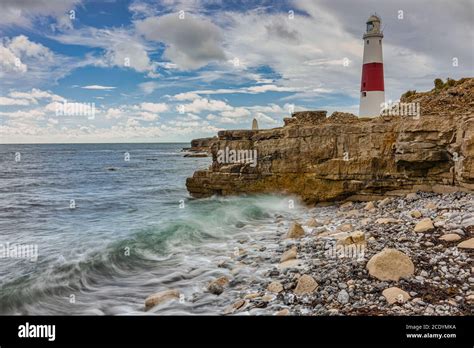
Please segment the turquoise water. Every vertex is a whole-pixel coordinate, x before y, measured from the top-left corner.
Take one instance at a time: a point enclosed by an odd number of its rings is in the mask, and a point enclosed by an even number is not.
[[[37,261],[8,257],[0,258],[0,314],[143,314],[144,299],[154,292],[177,287],[186,297],[181,303],[176,301],[160,309],[159,314],[213,314],[227,300],[225,295],[218,298],[205,292],[206,283],[220,274],[216,265],[220,258],[232,252],[239,238],[255,240],[275,230],[274,217],[278,214],[289,216],[299,211],[288,209],[287,197],[271,196],[216,197],[200,200],[191,199],[185,188],[185,180],[195,169],[209,166],[210,158],[184,158],[180,150],[188,144],[77,144],[73,145],[0,145],[0,244],[36,245],[38,249]]]

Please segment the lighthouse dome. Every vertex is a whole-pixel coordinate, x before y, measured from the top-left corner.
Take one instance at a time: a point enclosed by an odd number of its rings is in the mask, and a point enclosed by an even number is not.
[[[379,17],[376,15],[372,15],[368,18],[367,23],[372,22],[378,21],[379,22],[381,21],[380,17]]]
[[[368,19],[366,23],[367,23],[366,35],[373,36],[378,36],[383,35],[381,31],[381,21],[380,17],[375,14],[372,14]]]

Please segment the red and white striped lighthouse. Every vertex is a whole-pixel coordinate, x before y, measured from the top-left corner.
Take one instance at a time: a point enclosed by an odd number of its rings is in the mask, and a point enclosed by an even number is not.
[[[361,89],[359,113],[359,117],[374,117],[380,115],[383,104],[385,102],[384,85],[383,65],[382,44],[383,34],[381,30],[381,19],[376,15],[371,15],[367,21],[367,30],[363,37],[364,41],[363,68],[362,67]]]

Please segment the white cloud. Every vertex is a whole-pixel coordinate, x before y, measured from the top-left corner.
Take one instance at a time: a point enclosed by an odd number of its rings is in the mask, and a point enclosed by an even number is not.
[[[58,120],[53,118],[49,118],[47,121],[49,125],[56,125],[60,122]]]
[[[159,115],[155,114],[157,113],[147,112],[140,112],[139,115],[141,120],[148,121],[153,121],[159,119]]]
[[[44,81],[54,82],[68,74],[71,70],[85,63],[76,58],[72,58],[53,53],[50,49],[38,43],[33,42],[27,37],[22,35],[11,38],[5,37],[0,40],[0,76],[3,85],[23,87],[28,86],[37,86]]]
[[[249,87],[239,88],[234,89],[230,88],[210,90],[199,90],[180,93],[173,96],[172,95],[172,99],[180,101],[189,100],[193,100],[199,98],[204,95],[227,94],[257,94],[269,92],[296,92],[295,88],[284,87],[273,84],[266,84],[264,85],[258,85]]]
[[[105,118],[108,119],[117,119],[125,115],[125,110],[124,110],[120,108],[108,108],[105,114]]]
[[[39,100],[45,99],[53,101],[60,101],[60,102],[64,100],[64,98],[60,96],[49,91],[45,91],[37,88],[34,88],[27,92],[15,91],[11,91],[8,95],[9,97],[19,99],[26,99],[32,102],[32,103],[37,104]]]
[[[7,106],[17,105],[18,106],[25,106],[30,104],[30,101],[25,99],[17,99],[5,97],[0,97],[0,105]]]
[[[251,114],[250,111],[245,108],[241,107],[237,107],[232,110],[226,111],[224,111],[220,113],[223,117],[230,118],[240,118],[249,116]]]
[[[173,96],[173,99],[176,100],[181,101],[198,99],[199,98],[199,94],[196,92],[183,92],[185,93],[180,93]]]
[[[294,92],[296,88],[283,87],[272,84],[268,84],[264,85],[260,85],[247,88],[246,91],[249,93],[263,93],[271,91],[274,92]]]
[[[149,17],[141,21],[135,22],[137,32],[149,40],[163,42],[167,45],[166,49],[164,53],[164,57],[174,63],[181,69],[187,70],[200,68],[214,61],[221,61],[225,60],[225,54],[222,48],[221,30],[211,22],[202,18],[198,18],[187,15],[184,19],[180,19],[178,13],[172,13],[159,17]]]
[[[258,112],[255,117],[258,121],[263,123],[264,122],[273,126],[277,125],[281,123],[281,121],[273,119],[273,118],[261,112]]]
[[[31,28],[33,21],[34,21],[43,17],[51,17],[57,21],[57,26],[63,28],[64,26],[69,27],[71,26],[68,12],[81,2],[80,0],[36,0],[32,1],[12,0],[2,0],[0,3],[0,13],[2,13],[2,21],[0,22],[0,26],[21,26]]]
[[[164,103],[149,103],[145,102],[137,105],[122,105],[118,107],[111,107],[106,110],[104,115],[107,120],[114,120],[121,119],[126,117],[136,119],[134,120],[153,121],[159,119],[159,114],[168,111],[169,109],[168,105]]]
[[[159,87],[159,84],[156,82],[152,81],[148,81],[148,82],[141,83],[138,85],[141,91],[145,93],[146,94],[150,94]]]
[[[41,109],[33,109],[31,110],[19,110],[12,112],[0,112],[0,116],[6,116],[10,118],[26,119],[39,120],[43,119],[45,115],[45,110]]]
[[[44,106],[43,110],[47,112],[54,112],[54,113],[58,110],[60,110],[61,106],[62,103],[55,101],[56,102],[49,103]]]
[[[133,118],[129,118],[126,122],[126,127],[138,127],[140,124],[137,119]]]
[[[50,64],[53,59],[53,53],[46,47],[40,44],[30,41],[25,35],[20,35],[11,39],[7,38],[3,38],[0,44],[0,68],[3,73],[16,72],[24,73],[28,70],[28,66],[24,61],[34,62],[41,64]]]
[[[145,73],[150,77],[154,78],[158,76],[156,72],[158,62],[152,62],[147,52],[157,48],[149,45],[134,34],[132,30],[115,28],[113,29],[101,29],[90,27],[86,27],[75,31],[52,36],[50,38],[62,43],[72,45],[79,45],[104,49],[104,56],[92,62],[96,65],[110,67],[114,66],[126,69],[130,68],[140,72]]]
[[[46,60],[52,60],[53,56],[52,52],[46,47],[40,44],[30,41],[25,35],[20,35],[15,37],[7,43],[8,47],[15,55],[19,56],[23,56],[40,58]]]
[[[187,119],[190,120],[200,120],[201,118],[197,115],[190,113],[187,114]]]
[[[21,61],[20,57],[16,56],[10,49],[2,44],[0,47],[0,77],[3,77],[5,72],[16,72],[25,73],[29,68]]]
[[[117,87],[111,86],[93,85],[86,85],[88,86],[84,86],[80,87],[83,89],[94,90],[104,90],[109,91],[114,89]]]
[[[157,113],[160,113],[168,111],[168,105],[165,103],[155,103],[143,102],[145,103],[141,103],[139,107],[143,110],[145,111]]]
[[[203,111],[216,111],[220,112],[233,110],[233,107],[223,101],[204,98],[200,98],[192,101],[192,103],[184,104],[184,111],[194,113],[199,113]],[[179,106],[177,106],[175,110],[179,111]]]

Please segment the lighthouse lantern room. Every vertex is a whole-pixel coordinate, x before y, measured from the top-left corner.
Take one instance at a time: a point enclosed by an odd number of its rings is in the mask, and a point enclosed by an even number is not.
[[[384,86],[383,64],[382,45],[383,33],[381,29],[381,19],[376,15],[371,15],[367,21],[366,33],[363,35],[364,43],[363,65],[362,72],[360,101],[359,114],[360,117],[374,117],[380,115],[381,110],[385,101]]]

